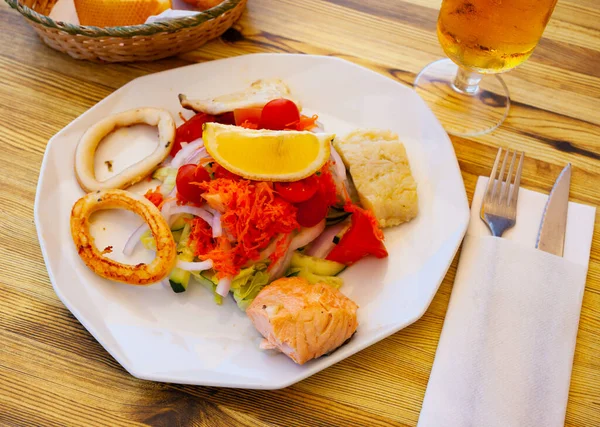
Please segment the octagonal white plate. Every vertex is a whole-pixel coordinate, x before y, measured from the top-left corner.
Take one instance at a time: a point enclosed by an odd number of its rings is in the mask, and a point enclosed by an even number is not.
[[[42,250],[51,281],[58,296],[84,326],[125,369],[138,378],[177,383],[263,389],[282,388],[301,380],[349,356],[407,326],[421,317],[433,298],[464,235],[469,217],[468,203],[457,161],[449,138],[431,112],[413,90],[374,72],[346,61],[330,57],[278,54],[256,54],[198,64],[138,78],[115,92],[75,120],[50,140],[43,160],[35,203],[35,219]],[[332,354],[299,367],[283,355],[259,350],[260,337],[247,318],[230,299],[218,307],[204,288],[191,285],[186,293],[176,294],[158,284],[147,287],[134,287],[104,280],[92,273],[79,258],[70,237],[69,216],[72,205],[84,193],[77,184],[73,170],[74,151],[79,138],[86,128],[106,115],[135,107],[154,106],[167,108],[175,115],[181,112],[176,94],[185,93],[193,97],[207,97],[243,89],[258,78],[283,78],[307,111],[317,113],[328,131],[343,133],[357,127],[389,128],[398,133],[406,148],[418,187],[420,214],[413,222],[385,231],[389,259],[366,259],[345,271],[343,292],[359,304],[359,328],[352,340]],[[114,173],[152,151],[156,140],[155,131],[141,126],[117,131],[100,145],[96,161],[98,179],[111,175],[103,161],[112,160]],[[107,211],[95,215],[93,230],[98,247],[113,246],[115,259],[125,260],[120,252],[127,237],[142,220],[129,212]],[[133,262],[148,261],[153,255],[140,248],[128,261]],[[144,183],[133,190],[142,191],[151,184]]]

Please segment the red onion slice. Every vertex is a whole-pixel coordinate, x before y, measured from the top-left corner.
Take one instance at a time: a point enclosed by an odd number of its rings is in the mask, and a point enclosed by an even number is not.
[[[200,137],[199,139],[193,141],[189,143],[182,143],[182,147],[177,153],[171,162],[171,167],[178,168],[187,163],[184,161],[191,156],[195,154],[195,152],[204,146],[203,141]]]
[[[290,244],[290,251],[294,252],[293,251],[299,248],[306,246],[318,237],[324,231],[326,223],[326,219],[324,219],[316,225],[312,227],[307,228],[303,228],[292,240]]]
[[[127,256],[130,256],[139,243],[141,243],[140,240],[141,236],[148,230],[149,230],[149,226],[145,223],[143,223],[131,234],[123,248],[122,253]]]
[[[212,237],[214,238],[222,236],[223,233],[221,219],[221,213],[218,211],[210,207],[207,207],[206,210],[210,212],[213,216],[213,219],[211,224],[212,232]]]
[[[220,279],[216,288],[216,293],[222,296],[222,297],[226,297],[228,295],[232,280],[231,278],[224,278]]]
[[[212,226],[213,220],[213,215],[205,209],[203,208],[193,206],[184,205],[180,206],[176,206],[169,210],[170,216],[177,214],[190,214],[201,218],[205,221]]]
[[[317,120],[314,125],[310,130],[311,132],[316,133],[322,133],[326,130],[324,130],[324,126],[321,122]]]
[[[186,271],[202,271],[211,269],[213,266],[213,260],[208,260],[200,262],[188,262],[180,260],[177,260],[176,267]]]
[[[171,214],[171,209],[176,206],[176,202],[175,200],[171,200],[164,203],[163,204],[161,208],[161,213],[165,220],[169,221]],[[176,191],[176,187],[175,189],[172,191]]]
[[[348,219],[340,223],[336,224],[325,229],[323,233],[314,241],[306,251],[306,255],[312,256],[318,258],[325,258],[329,253],[335,247],[335,243],[333,243],[333,238],[346,227],[349,225]]]
[[[289,266],[294,251],[299,248],[304,247],[314,240],[322,233],[325,228],[326,220],[324,220],[312,227],[302,229],[291,241],[288,250],[284,256],[278,259],[270,271],[270,276],[272,280],[274,280],[282,276]]]
[[[198,150],[194,152],[189,156],[185,159],[183,164],[192,164],[197,165],[200,160],[206,158],[210,157],[205,147],[203,147]]]
[[[335,162],[334,166],[334,170],[335,174],[339,177],[340,180],[345,181],[346,179],[346,169],[341,157],[334,147],[335,146],[331,145],[331,159]]]

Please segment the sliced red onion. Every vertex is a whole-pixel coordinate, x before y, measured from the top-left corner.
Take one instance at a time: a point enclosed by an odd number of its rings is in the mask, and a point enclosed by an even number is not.
[[[190,214],[201,218],[205,221],[212,226],[213,220],[213,215],[205,209],[199,207],[184,205],[180,206],[176,206],[169,210],[170,216],[177,214]]]
[[[260,252],[259,257],[260,260],[265,260],[275,251],[277,244],[283,235],[281,233],[276,235],[266,248],[265,248]]]
[[[312,227],[302,229],[297,235],[292,238],[288,249],[285,255],[279,259],[270,271],[270,275],[273,280],[282,276],[289,266],[294,251],[309,244],[321,234],[325,228],[326,220],[324,220]]]
[[[149,231],[149,226],[145,223],[143,223],[131,234],[123,248],[122,253],[127,256],[131,255],[136,247],[140,242],[141,237],[148,229]]]
[[[160,281],[160,283],[165,287],[169,289],[171,289],[171,287],[170,282],[168,278],[166,278]]]
[[[198,150],[194,152],[189,156],[185,159],[183,164],[192,164],[197,165],[200,160],[206,158],[210,157],[205,147],[203,147]]]
[[[326,219],[324,219],[316,225],[312,227],[304,228],[293,238],[290,244],[290,251],[294,252],[293,251],[299,248],[306,246],[314,240],[324,231],[326,223]]]
[[[216,288],[216,293],[222,296],[222,297],[226,297],[227,296],[232,282],[232,278],[223,278],[219,280],[219,281]]]
[[[180,260],[177,260],[176,267],[186,271],[202,271],[211,269],[213,266],[213,260],[208,260],[200,262],[188,262]]]
[[[348,219],[339,223],[329,227],[325,229],[323,233],[314,241],[306,251],[306,255],[312,256],[318,258],[325,258],[329,253],[335,247],[335,243],[333,242],[333,238],[346,227],[349,225]]]
[[[210,207],[207,207],[206,210],[210,212],[213,216],[213,219],[211,224],[212,232],[212,237],[214,238],[222,236],[223,233],[221,219],[221,213],[218,211]]]
[[[331,145],[331,157],[334,162],[335,162],[334,169],[335,172],[342,181],[346,181],[346,169],[341,157],[334,147],[335,146]]]
[[[182,143],[182,147],[177,153],[171,162],[171,167],[179,168],[186,163],[186,159],[195,154],[196,151],[203,147],[203,141],[200,137],[199,139],[193,141],[189,143]]]
[[[212,226],[212,237],[214,238],[222,236],[223,230],[222,232],[221,213],[217,211],[215,211],[215,213],[213,217]]]
[[[175,185],[171,191],[166,197],[168,199],[176,197],[177,191],[177,186]]]
[[[168,221],[171,215],[171,209],[176,206],[176,202],[175,200],[171,200],[164,203],[163,204],[161,208],[161,213],[164,218]],[[175,188],[174,191],[176,191]]]
[[[312,132],[315,133],[323,133],[324,131],[324,126],[319,120],[315,121],[315,126],[309,130]]]

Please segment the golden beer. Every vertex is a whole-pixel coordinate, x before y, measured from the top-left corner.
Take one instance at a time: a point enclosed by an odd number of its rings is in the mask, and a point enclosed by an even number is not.
[[[437,26],[438,37],[447,56],[455,63],[470,70],[486,74],[503,72],[511,69],[522,63],[530,56],[541,37],[556,4],[557,0],[443,0]]]

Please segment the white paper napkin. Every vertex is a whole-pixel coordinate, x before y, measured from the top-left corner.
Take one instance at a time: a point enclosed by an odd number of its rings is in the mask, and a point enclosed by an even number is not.
[[[419,427],[488,427],[563,426],[565,416],[575,344],[588,265],[596,208],[574,203],[569,204],[564,257],[558,257],[535,249],[535,242],[547,195],[520,188],[516,226],[499,238],[491,237],[486,225],[478,217],[487,178],[479,177],[471,210],[471,220],[463,246],[455,282],[419,420]]]

